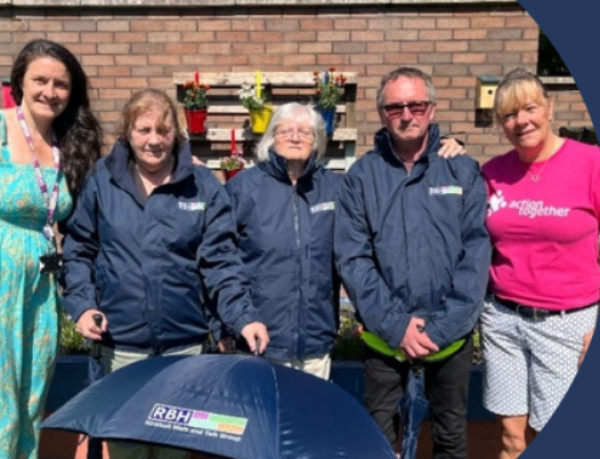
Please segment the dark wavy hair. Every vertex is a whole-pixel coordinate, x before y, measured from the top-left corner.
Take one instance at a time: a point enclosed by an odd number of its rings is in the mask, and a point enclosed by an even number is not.
[[[50,57],[59,61],[65,66],[71,77],[71,91],[68,103],[65,109],[53,122],[53,129],[57,138],[61,152],[61,166],[69,188],[74,197],[77,196],[87,176],[100,156],[102,145],[102,130],[98,121],[91,111],[88,93],[88,79],[80,63],[72,53],[60,44],[44,39],[36,39],[27,43],[17,56],[11,71],[11,87],[12,95],[16,103],[20,105],[23,99],[23,79],[30,62],[40,57]]]

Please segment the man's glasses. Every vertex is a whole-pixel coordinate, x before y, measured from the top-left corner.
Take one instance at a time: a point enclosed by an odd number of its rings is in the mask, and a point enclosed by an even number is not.
[[[394,103],[386,105],[383,107],[385,111],[389,117],[399,117],[403,115],[405,107],[407,108],[412,115],[417,116],[422,116],[428,111],[429,106],[433,104],[429,101],[413,101],[405,104],[399,103]]]
[[[304,141],[312,140],[314,137],[313,131],[306,129],[299,129],[297,130],[290,128],[286,129],[277,130],[275,134],[276,137],[292,139],[295,134],[299,140],[300,139]]]

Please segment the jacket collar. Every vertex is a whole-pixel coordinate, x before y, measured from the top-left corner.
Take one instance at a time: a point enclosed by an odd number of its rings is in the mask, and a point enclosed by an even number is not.
[[[374,141],[376,149],[381,152],[382,156],[391,163],[398,167],[402,165],[394,150],[391,137],[386,128],[381,128],[375,135]],[[436,123],[431,123],[428,128],[428,136],[427,145],[424,152],[416,163],[428,163],[438,159],[438,154],[440,137],[439,132],[439,125]]]
[[[268,153],[269,155],[269,160],[258,163],[260,168],[267,173],[280,181],[291,183],[287,171],[287,160],[283,157],[270,149]],[[306,166],[303,172],[299,178],[297,183],[301,183],[305,178],[313,175],[319,167],[316,160],[316,154],[313,153],[309,158]]]
[[[107,169],[115,181],[128,189],[133,183],[128,167],[130,161],[134,156],[128,141],[122,138],[117,140],[105,162]],[[191,151],[189,143],[185,142],[180,148],[176,154],[176,167],[170,183],[180,182],[190,176],[193,172],[194,166],[192,162]]]

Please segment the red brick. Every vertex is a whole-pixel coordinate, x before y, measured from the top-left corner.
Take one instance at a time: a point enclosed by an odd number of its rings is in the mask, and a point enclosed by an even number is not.
[[[109,43],[113,42],[113,32],[87,32],[81,34],[81,41],[85,43]],[[123,34],[114,34],[115,41],[129,41],[127,40],[116,40],[117,36]],[[142,36],[145,42],[145,37],[141,34],[128,34],[126,35]]]
[[[142,89],[148,87],[148,82],[146,78],[116,78],[114,87],[118,89],[128,89],[126,88],[135,89]]]
[[[539,28],[536,22],[529,16],[522,17],[506,18],[506,22],[505,24],[507,28],[521,28],[526,29],[528,28],[538,30]]]
[[[117,43],[146,43],[148,40],[147,34],[143,32],[114,32],[114,41]]]
[[[91,87],[96,89],[101,88],[114,88],[115,84],[115,79],[113,78],[109,78],[102,76],[104,77],[99,77],[89,78]]]
[[[49,32],[46,36],[47,39],[55,41],[66,45],[73,43],[80,43],[80,34],[75,32]],[[86,34],[81,34],[84,35]]]
[[[68,46],[69,50],[73,52],[74,54],[79,56],[83,55],[87,55],[96,54],[96,46],[97,45],[93,44],[70,43]]]
[[[450,30],[424,30],[419,32],[419,40],[429,40],[440,41],[451,40],[453,32]]]
[[[484,40],[488,38],[488,31],[485,29],[469,29],[467,30],[457,30],[453,31],[453,38],[457,40]]]
[[[502,28],[507,27],[506,23],[505,18],[501,17],[475,17],[471,19],[471,28]]]
[[[372,42],[376,41],[379,42],[384,40],[384,31],[351,31],[351,41],[358,41]]]
[[[231,32],[216,32],[216,40],[218,43],[231,42],[249,42],[249,33],[242,31],[233,31]]]
[[[164,21],[164,31],[185,32],[195,32],[197,29],[197,21],[181,20],[175,21]]]
[[[198,44],[194,43],[166,43],[165,46],[165,54],[169,55],[176,54],[196,54],[198,51]]]
[[[437,27],[441,29],[465,29],[471,27],[469,18],[459,18],[453,17],[455,18],[437,18]]]
[[[238,30],[245,31],[249,31],[251,35],[255,33],[264,31],[264,21],[260,20],[255,20],[250,18],[245,20],[230,20],[231,26],[231,30],[237,31]]]
[[[356,27],[359,28],[371,30],[382,30],[386,31],[394,29],[402,30],[402,18],[398,17],[385,17],[387,18],[368,19],[368,27]]]
[[[181,42],[193,42],[197,43],[202,42],[215,42],[215,32],[181,32]]]
[[[265,55],[265,44],[261,43],[233,43],[232,46],[232,54],[235,55],[239,54],[245,56],[252,54],[256,54]]]
[[[110,66],[114,65],[114,56],[100,55],[93,55],[89,56],[82,56],[81,62],[83,66],[92,65],[106,66]]]
[[[177,43],[181,41],[181,34],[176,32],[148,32],[147,34],[148,38],[148,42],[153,43],[153,42],[162,43],[166,43],[168,42],[173,43]]]
[[[447,42],[441,41],[435,43],[435,49],[437,52],[458,51],[467,51],[469,48],[469,42],[465,41],[449,41]]]
[[[129,76],[131,73],[131,67],[127,66],[99,66],[99,76],[116,76],[120,77],[125,76]]]
[[[504,41],[504,49],[507,51],[538,51],[538,40],[521,40],[517,41]]]
[[[334,28],[333,26],[334,22],[330,19],[308,19],[302,21],[302,30],[330,30]]]
[[[126,32],[130,31],[130,21],[116,20],[98,20],[97,23],[97,32]]]
[[[366,44],[367,48],[366,47],[366,52],[371,53],[395,53],[400,51],[400,42],[389,42],[385,41],[383,42],[370,42]]]
[[[132,91],[127,89],[98,89],[98,97],[101,99],[121,99],[126,100],[130,98]]]
[[[461,63],[480,64],[486,62],[486,53],[454,53],[453,55],[452,62],[457,63]]]
[[[231,21],[227,20],[218,20],[213,19],[209,20],[202,21],[198,23],[198,32],[217,31],[226,31],[231,30]]]
[[[313,42],[317,40],[317,32],[313,31],[303,31],[299,32],[285,32],[283,41],[288,42],[309,42],[307,41]],[[326,39],[322,41],[327,41]]]
[[[398,66],[408,64],[419,64],[419,58],[418,54],[414,53],[399,53],[397,54],[388,54],[383,56],[384,60],[383,63],[388,64],[394,64]]]
[[[283,65],[316,65],[316,60],[315,55],[310,54],[300,54],[296,55],[283,55]]]
[[[384,27],[374,27],[374,25],[378,25],[372,20],[368,21],[364,19],[338,19],[333,22],[333,29],[338,30],[369,30],[380,29]]]
[[[288,41],[276,43],[268,43],[266,46],[266,55],[277,54],[288,54],[297,53],[300,46],[296,43]]]
[[[163,66],[176,66],[182,64],[181,56],[178,54],[167,54],[165,55],[152,55],[148,56],[148,65]]]
[[[350,40],[350,32],[346,31],[322,31],[317,33],[317,37],[318,41],[346,41],[346,42]]]
[[[427,29],[436,29],[436,20],[432,18],[408,18],[403,20],[402,29],[416,29],[420,30]]]
[[[63,21],[63,31],[68,32],[96,32],[96,20],[86,20],[78,19],[76,20],[67,20]]]
[[[133,32],[157,32],[165,30],[164,25],[164,21],[148,20],[132,20],[130,23],[130,30]]]
[[[419,40],[419,30],[403,30],[398,30],[385,31],[385,41],[400,41],[402,42]]]
[[[248,65],[248,55],[230,54],[232,55],[220,55],[216,56],[216,64],[219,65]]]
[[[271,31],[276,30],[287,32],[288,31],[292,31],[301,30],[298,20],[289,20],[281,19],[283,20],[268,21],[266,24],[265,30]]]
[[[251,32],[249,36],[251,42],[262,42],[266,43],[283,41],[283,36],[284,36],[283,32],[275,31],[269,32]]]
[[[29,21],[29,32],[59,32],[63,30],[63,25],[62,21],[46,20],[42,21]]]
[[[148,55],[133,55],[129,54],[127,55],[119,55],[115,56],[115,62],[117,66],[124,65],[136,66],[137,65],[143,66],[148,64]]]
[[[200,56],[211,54],[230,54],[231,50],[231,44],[229,43],[200,43],[198,52]]]

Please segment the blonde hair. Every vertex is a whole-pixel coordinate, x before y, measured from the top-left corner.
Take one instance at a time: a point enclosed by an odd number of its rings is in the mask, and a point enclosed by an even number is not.
[[[158,128],[166,130],[174,128],[176,135],[175,152],[186,141],[186,137],[182,132],[178,121],[176,105],[170,97],[162,90],[148,88],[137,92],[132,95],[130,99],[122,109],[115,133],[118,138],[128,139],[132,128],[139,116],[150,111],[154,108],[157,108],[161,114]],[[167,120],[170,116],[172,124],[167,124]]]
[[[496,91],[494,105],[494,110],[497,122],[501,123],[504,115],[511,112],[524,107],[528,102],[534,102],[542,106],[549,107],[550,103],[550,99],[540,79],[532,73],[522,68],[516,68],[504,76],[499,85]]]

